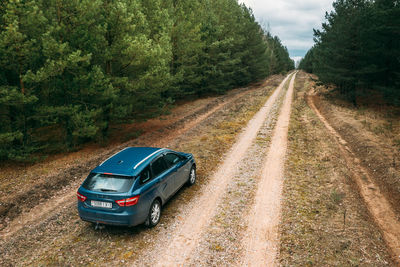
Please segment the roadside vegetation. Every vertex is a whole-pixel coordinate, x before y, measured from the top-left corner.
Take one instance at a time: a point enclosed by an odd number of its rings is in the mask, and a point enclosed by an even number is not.
[[[286,266],[394,266],[380,231],[371,218],[366,207],[357,192],[357,187],[353,184],[350,172],[337,148],[336,141],[330,136],[325,127],[307,104],[305,95],[315,84],[305,72],[300,72],[297,77],[296,88],[296,96],[293,106],[289,130],[288,157],[286,163],[286,173],[283,192],[283,209],[280,228],[281,242],[279,260],[281,265]],[[336,121],[342,120],[337,116]]]
[[[195,97],[213,94],[222,94],[228,90],[259,81],[272,74],[285,72],[295,67],[280,39],[261,29],[250,9],[234,0],[151,0],[147,1],[125,0],[110,1],[106,0],[50,0],[28,0],[24,1],[8,0],[0,2],[0,160],[32,161],[36,158],[30,155],[45,155],[49,153],[77,149],[82,144],[91,141],[102,143],[108,138],[111,125],[117,123],[135,122],[162,114],[174,101],[187,97]]]
[[[400,107],[390,105],[386,105],[373,96],[363,98],[359,100],[358,107],[355,107],[331,88],[320,86],[318,89],[319,96],[315,102],[317,107],[334,128],[346,141],[351,149],[361,161],[362,165],[367,167],[375,183],[391,204],[393,209],[400,215],[400,118]]]
[[[301,62],[299,68],[316,75],[311,76],[312,84],[315,88],[313,99],[314,106],[341,137],[364,173],[359,180],[370,183],[369,190],[374,190],[382,196],[379,201],[372,200],[377,205],[386,206],[372,209],[371,200],[363,194],[370,211],[369,217],[374,218],[385,234],[386,241],[396,262],[398,263],[398,244],[394,244],[388,237],[388,229],[394,233],[398,233],[399,226],[400,198],[400,171],[399,167],[400,149],[399,141],[400,131],[400,60],[400,5],[399,1],[375,0],[362,0],[358,1],[344,0],[338,0],[333,3],[334,11],[326,15],[326,21],[322,26],[322,30],[313,31],[316,43]],[[393,212],[393,220],[379,220],[379,215],[385,207]],[[361,263],[372,263],[366,257],[360,257]],[[383,265],[377,262],[371,265]],[[354,186],[355,191],[360,189]],[[388,264],[394,264],[387,260]]]
[[[317,75],[320,82],[326,85],[334,85],[341,95],[346,97],[354,106],[358,106],[361,99],[372,94],[375,98],[391,105],[400,106],[400,2],[396,0],[338,0],[333,3],[334,11],[326,15],[326,22],[322,24],[322,30],[314,30],[315,44],[300,63],[299,68]]]
[[[169,135],[173,135],[172,139],[164,145],[173,149],[194,153],[198,166],[198,180],[195,186],[181,190],[163,209],[162,221],[157,227],[149,230],[141,226],[132,228],[107,226],[105,229],[95,230],[91,224],[83,222],[78,218],[75,205],[76,197],[72,195],[57,207],[34,222],[26,226],[0,245],[0,250],[4,252],[0,258],[0,265],[77,265],[81,264],[90,265],[130,265],[136,261],[141,265],[155,259],[150,258],[150,253],[166,247],[157,247],[161,244],[168,244],[169,239],[177,224],[185,214],[186,203],[192,200],[207,183],[209,177],[223,159],[224,155],[233,143],[241,130],[265,102],[273,90],[282,80],[282,76],[274,76],[265,83],[247,91],[241,96],[220,109],[185,133],[181,135],[167,129],[162,129]],[[151,136],[142,136],[131,142],[140,145],[150,145],[157,141],[154,136],[165,137],[157,131]],[[91,165],[81,162],[81,171],[75,179],[79,183],[84,177],[84,173],[90,171]],[[62,190],[67,192],[76,189],[68,187]]]

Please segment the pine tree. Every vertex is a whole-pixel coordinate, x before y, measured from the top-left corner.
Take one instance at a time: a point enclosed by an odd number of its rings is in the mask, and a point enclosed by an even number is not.
[[[0,33],[0,137],[0,158],[7,158],[18,159],[35,150],[35,148],[29,146],[30,138],[31,112],[37,100],[32,88],[26,85],[24,78],[25,73],[34,65],[36,60],[40,57],[37,48],[37,41],[34,37],[37,32],[36,27],[41,25],[44,20],[39,10],[33,1],[27,1],[25,4],[18,1],[10,1],[7,3],[1,3],[3,8],[1,21],[4,23]]]
[[[369,1],[365,0],[338,0],[333,5],[334,11],[326,15],[326,21],[322,26],[322,31],[315,31],[316,44],[307,55],[301,67],[306,68],[312,67],[312,71],[317,74],[322,82],[336,85],[342,94],[347,96],[357,106],[357,96],[369,94],[369,90],[379,91],[390,102],[394,104],[400,104],[399,76],[400,70],[399,54],[400,40],[400,6],[398,1],[386,0]]]
[[[278,40],[265,34],[249,9],[233,0],[148,0],[144,1],[132,0],[8,0],[0,2],[0,159],[14,159],[21,160],[28,157],[33,152],[49,152],[75,148],[91,139],[101,141],[108,136],[110,123],[145,119],[159,114],[164,111],[165,106],[180,98],[197,95],[223,93],[232,88],[256,81],[270,74],[288,70],[291,61],[286,50]]]
[[[242,5],[243,15],[244,19],[242,35],[245,36],[244,44],[242,48],[246,52],[242,57],[242,61],[244,66],[246,66],[241,69],[247,68],[247,74],[242,74],[246,76],[242,78],[242,85],[250,82],[259,80],[268,76],[269,72],[269,58],[267,52],[267,47],[264,36],[264,32],[260,25],[256,21],[251,9],[249,9],[244,5]]]
[[[169,5],[170,15],[173,20],[171,31],[171,44],[172,48],[171,61],[171,75],[173,78],[173,82],[166,96],[170,96],[174,98],[181,98],[185,96],[195,94],[196,90],[200,85],[202,77],[199,60],[204,56],[203,50],[204,46],[201,29],[202,22],[202,9],[201,2],[194,0],[170,0]]]

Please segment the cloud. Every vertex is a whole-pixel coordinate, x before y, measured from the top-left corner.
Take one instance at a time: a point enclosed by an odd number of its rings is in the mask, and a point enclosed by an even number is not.
[[[291,56],[294,57],[304,56],[308,49],[312,47],[313,43],[313,28],[319,29],[324,20],[325,12],[332,10],[332,6],[333,0],[304,0],[300,1],[292,0],[242,0],[241,2],[246,4],[246,6],[251,7],[257,19],[263,27],[268,27],[273,35],[277,35],[288,49]]]

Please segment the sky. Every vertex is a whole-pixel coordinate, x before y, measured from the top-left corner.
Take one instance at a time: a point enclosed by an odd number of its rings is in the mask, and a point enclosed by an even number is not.
[[[270,31],[274,35],[278,36],[282,42],[282,44],[288,48],[290,57],[296,61],[303,57],[306,53],[314,44],[313,37],[313,28],[320,29],[325,16],[326,11],[331,12],[333,0],[252,0],[239,0],[240,3],[244,3],[253,10],[254,15],[259,23]]]

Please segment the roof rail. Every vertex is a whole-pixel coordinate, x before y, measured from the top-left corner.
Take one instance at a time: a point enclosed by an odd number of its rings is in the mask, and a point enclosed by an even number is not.
[[[163,150],[164,150],[166,149],[162,148],[160,149],[159,149],[155,151],[151,154],[149,155],[145,158],[135,165],[133,169],[135,169],[145,161],[152,156],[157,153]]]
[[[100,164],[99,166],[101,166],[108,160],[117,154],[131,147],[127,147],[117,152],[111,156],[109,157]]]

